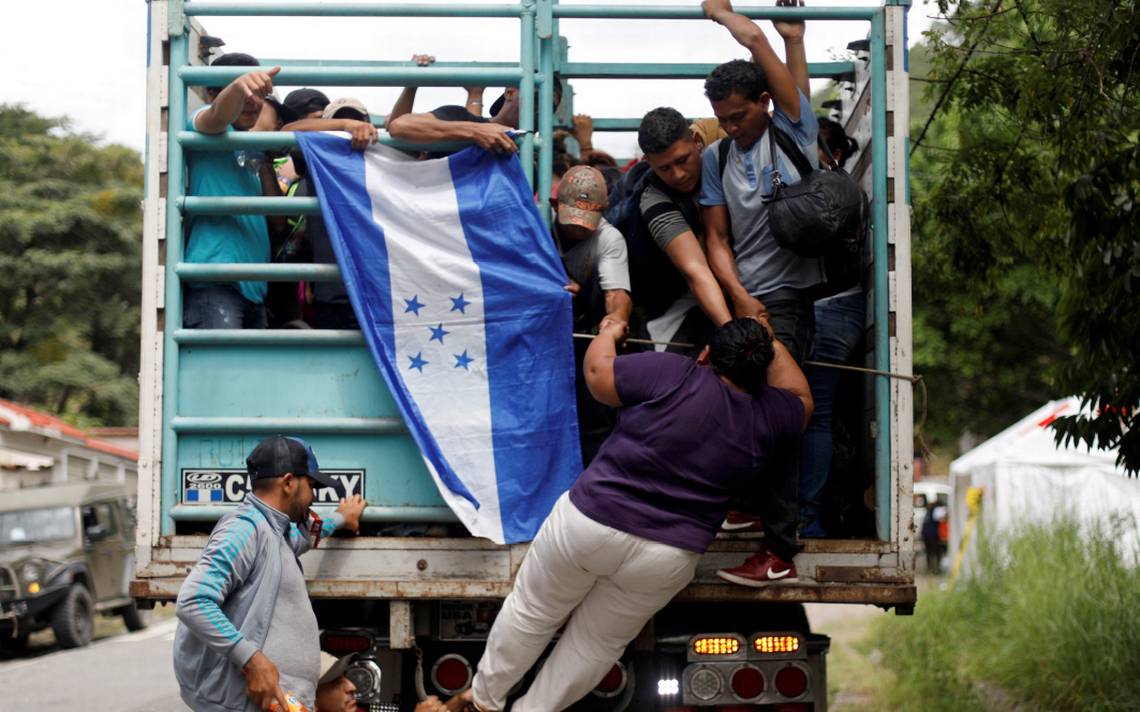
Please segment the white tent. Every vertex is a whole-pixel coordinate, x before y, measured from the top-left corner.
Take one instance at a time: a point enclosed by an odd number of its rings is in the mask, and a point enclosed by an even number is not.
[[[978,526],[989,532],[1025,523],[1043,523],[1067,515],[1083,520],[1105,520],[1113,516],[1123,516],[1140,523],[1140,479],[1126,477],[1122,469],[1116,465],[1117,450],[1089,450],[1083,445],[1056,446],[1050,424],[1059,417],[1080,413],[1080,399],[1071,397],[1048,403],[951,463],[950,469],[953,491],[950,534],[951,562],[955,557],[970,515],[965,493],[972,487],[983,487],[984,492],[979,518],[967,552],[972,553]],[[1134,527],[1128,539],[1120,541],[1123,551],[1135,551],[1140,542],[1140,537]]]

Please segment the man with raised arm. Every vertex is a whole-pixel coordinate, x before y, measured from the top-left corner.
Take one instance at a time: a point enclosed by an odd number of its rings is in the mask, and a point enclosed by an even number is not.
[[[785,347],[758,320],[742,317],[719,327],[697,360],[668,352],[617,356],[617,345],[626,335],[626,324],[607,318],[586,354],[584,373],[593,397],[622,411],[614,432],[568,493],[560,498],[532,544],[491,631],[470,692],[461,695],[482,712],[503,711],[508,694],[546,648],[554,634],[565,624],[560,638],[525,695],[511,705],[512,712],[559,712],[594,688],[650,618],[692,580],[698,561],[714,538],[734,493],[747,486],[768,464],[772,452],[799,436],[811,414],[812,402],[805,378]]]
[[[425,113],[398,113],[386,121],[386,127],[392,137],[410,143],[427,143],[457,141],[469,141],[487,150],[499,152],[514,152],[519,149],[509,134],[518,129],[520,105],[518,87],[507,87],[503,95],[492,105],[489,119],[471,112],[468,108],[455,105],[446,105]],[[554,86],[554,109],[561,103],[561,81],[555,73]],[[410,106],[398,103],[396,109],[400,111],[410,111]],[[433,158],[447,154],[435,152],[427,156]]]
[[[707,77],[704,89],[717,118],[728,137],[710,145],[703,156],[700,202],[705,225],[710,266],[730,298],[736,316],[767,315],[777,337],[799,364],[807,357],[813,339],[814,317],[811,289],[823,280],[819,260],[803,258],[780,246],[771,232],[765,200],[773,194],[772,175],[775,166],[786,184],[798,183],[800,176],[793,159],[781,146],[793,146],[811,166],[817,164],[817,123],[808,98],[787,66],[781,61],[756,23],[733,11],[730,0],[706,0],[701,4],[707,16],[727,29],[735,40],[751,52],[751,61],[735,60],[718,66]],[[765,494],[757,503],[763,516],[764,548],[743,566],[719,574],[738,583],[760,586],[796,578],[793,559],[797,550],[799,456],[789,451],[765,483]],[[772,157],[768,133],[773,129],[784,135]]]
[[[265,98],[273,90],[273,79],[280,67],[262,70],[254,56],[230,52],[215,59],[211,66],[238,66],[254,68],[223,87],[209,87],[206,92],[211,103],[195,113],[189,120],[189,129],[211,135],[252,129],[258,121]],[[265,217],[261,215],[210,215],[189,217],[185,261],[199,263],[266,263],[270,257],[269,235]],[[275,196],[280,194],[272,165],[260,152],[244,151],[220,152],[203,151],[187,153],[189,183],[188,196]],[[185,286],[183,321],[186,328],[265,328],[267,320],[264,302],[267,289],[265,282],[244,281],[233,283],[193,283]]]

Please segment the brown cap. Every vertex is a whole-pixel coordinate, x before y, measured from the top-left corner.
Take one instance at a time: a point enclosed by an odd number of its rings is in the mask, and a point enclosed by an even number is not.
[[[342,109],[350,109],[363,116],[365,121],[370,115],[368,110],[360,100],[348,96],[343,98],[339,98],[327,105],[323,111],[322,118],[327,119],[335,118],[335,114]]]
[[[357,653],[351,653],[339,659],[326,652],[321,651],[320,656],[320,676],[318,682],[318,687],[322,686],[335,681],[344,675],[348,667],[357,657]]]
[[[558,208],[557,215],[559,223],[579,225],[595,231],[601,220],[603,211],[608,207],[608,199],[606,183],[601,171],[589,166],[575,166],[566,172],[558,185]]]

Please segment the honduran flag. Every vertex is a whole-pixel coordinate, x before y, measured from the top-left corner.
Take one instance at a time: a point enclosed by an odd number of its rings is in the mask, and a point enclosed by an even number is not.
[[[570,486],[581,470],[575,403],[575,382],[570,295],[562,289],[568,280],[553,240],[544,226],[517,156],[495,155],[474,146],[446,158],[418,162],[385,145],[354,151],[342,134],[298,133],[335,253],[364,336],[444,499],[472,534],[505,544],[531,540],[559,497]]]

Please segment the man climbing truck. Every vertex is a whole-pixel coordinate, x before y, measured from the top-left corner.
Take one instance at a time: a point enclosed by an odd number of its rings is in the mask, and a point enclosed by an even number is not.
[[[151,0],[149,47],[137,565],[129,591],[142,608],[173,601],[213,527],[250,489],[244,461],[256,443],[276,433],[302,437],[321,453],[321,470],[367,501],[358,536],[326,538],[305,560],[304,576],[321,631],[321,649],[339,657],[356,653],[345,671],[364,710],[409,710],[429,694],[445,698],[469,688],[495,618],[529,549],[519,533],[536,522],[500,526],[500,543],[470,533],[472,516],[488,517],[492,491],[457,494],[467,475],[436,424],[418,421],[406,405],[429,376],[499,378],[494,352],[496,295],[530,286],[487,269],[475,233],[505,225],[501,212],[489,223],[480,200],[513,200],[511,239],[532,239],[527,266],[559,314],[563,275],[542,214],[552,193],[554,127],[570,125],[577,79],[691,79],[694,94],[716,62],[704,64],[574,61],[559,31],[621,20],[639,38],[647,25],[685,28],[708,22],[699,6],[561,5],[552,0],[467,5],[264,3]],[[834,489],[821,512],[832,538],[802,540],[794,561],[798,581],[757,588],[734,585],[716,577],[758,550],[755,534],[719,535],[697,562],[695,577],[641,629],[607,673],[571,710],[826,709],[826,634],[810,629],[802,603],[873,604],[907,614],[914,606],[910,385],[903,377],[911,371],[909,212],[906,185],[907,98],[905,4],[889,0],[883,5],[837,8],[736,6],[735,11],[764,27],[769,20],[843,20],[855,47],[851,61],[806,63],[810,77],[836,80],[840,105],[833,117],[862,148],[846,166],[871,200],[864,261],[865,335],[852,364],[877,373],[843,376],[834,417],[853,423],[844,456],[833,464]],[[299,134],[257,129],[202,135],[189,122],[214,87],[225,87],[250,67],[209,65],[224,43],[205,31],[212,17],[269,15],[300,30],[306,18],[324,15],[323,23],[412,23],[445,16],[495,18],[519,45],[510,62],[438,62],[428,67],[373,56],[332,60],[272,58],[274,92],[301,89],[352,86],[508,86],[519,107],[517,159],[435,146],[447,158],[411,162],[384,144],[361,153],[325,134],[302,138],[342,162],[307,166],[312,197],[188,193],[188,156],[203,155],[257,169],[296,150]],[[197,285],[279,282],[308,285],[343,280],[350,292],[377,275],[378,255],[358,256],[383,241],[387,308],[368,313],[377,331],[298,329],[186,329],[183,296]],[[341,263],[199,263],[185,260],[185,237],[194,221],[214,216],[315,216],[333,193],[360,177],[359,212],[325,205],[324,224]],[[423,259],[424,250],[395,248],[448,199],[468,245],[474,283],[447,293],[458,267],[441,268],[435,295],[404,289],[402,259]],[[501,396],[547,388],[562,358],[551,358]],[[595,131],[636,131],[638,118],[594,116]],[[358,213],[375,240],[355,239],[336,226]],[[644,91],[645,111],[665,103],[646,81],[625,82],[630,92]],[[336,507],[334,490],[317,490],[314,510],[323,517]],[[547,650],[507,699],[518,699],[540,672]],[[726,34],[719,61],[740,54]],[[505,512],[512,495],[502,487],[493,493]],[[460,400],[460,385],[431,397]],[[567,409],[557,421],[571,428],[574,412]],[[378,142],[409,150],[382,132]],[[397,195],[400,180],[420,187]],[[394,213],[376,206],[402,200]],[[233,35],[224,51],[242,51]]]

